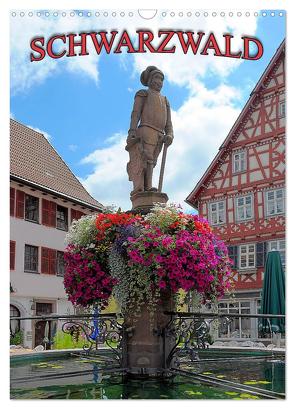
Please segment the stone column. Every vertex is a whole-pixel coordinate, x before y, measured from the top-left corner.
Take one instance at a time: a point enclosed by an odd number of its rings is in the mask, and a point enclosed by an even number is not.
[[[125,321],[126,330],[124,338],[123,365],[127,370],[128,376],[141,377],[159,377],[168,376],[164,369],[167,369],[167,358],[174,344],[174,338],[164,336],[164,329],[170,320],[170,316],[164,314],[164,311],[173,311],[174,307],[171,293],[164,292],[161,297],[161,302],[157,307],[154,317],[151,317],[146,305],[142,305],[140,317],[134,319],[131,312]]]

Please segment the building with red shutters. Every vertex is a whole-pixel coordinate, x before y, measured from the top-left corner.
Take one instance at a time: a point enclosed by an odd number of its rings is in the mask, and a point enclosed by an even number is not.
[[[15,316],[24,316],[56,314],[68,314],[74,312],[72,305],[67,299],[63,284],[64,265],[63,254],[65,247],[65,236],[72,221],[86,214],[93,214],[102,211],[103,206],[90,195],[71,171],[46,138],[40,133],[11,119],[10,128],[10,283],[11,298],[10,315]],[[19,329],[23,332],[23,346],[32,347],[41,344],[43,339],[45,322],[25,320],[12,332]],[[54,332],[55,328],[50,328],[50,332]],[[55,324],[50,322],[51,327]]]
[[[252,92],[246,104],[212,162],[193,190],[186,199],[187,203],[197,209],[200,215],[208,219],[215,233],[226,242],[231,257],[234,263],[233,267],[235,284],[235,300],[222,300],[219,304],[220,311],[235,313],[259,313],[264,266],[267,253],[274,248],[280,252],[283,265],[285,265],[285,100],[285,41],[277,50]],[[253,319],[237,319],[223,337],[232,336],[241,338],[258,336],[257,325]]]

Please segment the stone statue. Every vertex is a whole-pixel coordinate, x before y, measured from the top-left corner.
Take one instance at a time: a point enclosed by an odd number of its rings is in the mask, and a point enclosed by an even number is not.
[[[127,144],[125,149],[129,152],[130,160],[127,166],[127,171],[129,176],[129,180],[133,182],[133,189],[131,196],[139,192],[153,191],[157,191],[157,188],[152,187],[152,180],[153,170],[156,165],[158,157],[164,144],[166,150],[173,140],[173,130],[171,120],[170,106],[167,98],[160,93],[163,85],[164,75],[156,66],[148,66],[141,74],[140,80],[143,85],[149,88],[140,90],[135,94],[133,110],[131,116],[130,128],[128,132]],[[164,165],[164,161],[162,161],[161,178],[163,177]]]

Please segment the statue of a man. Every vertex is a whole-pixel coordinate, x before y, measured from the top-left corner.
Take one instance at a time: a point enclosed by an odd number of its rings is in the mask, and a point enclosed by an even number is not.
[[[130,160],[127,166],[127,171],[130,179],[133,183],[133,188],[132,195],[138,192],[147,191],[157,191],[157,189],[152,187],[152,180],[153,170],[156,165],[158,157],[164,144],[168,146],[173,142],[173,130],[171,120],[170,106],[166,97],[160,94],[163,85],[164,75],[156,66],[149,66],[141,74],[140,80],[142,84],[149,88],[140,90],[136,93],[131,118],[130,128],[128,133],[127,144],[125,149],[129,152]]]

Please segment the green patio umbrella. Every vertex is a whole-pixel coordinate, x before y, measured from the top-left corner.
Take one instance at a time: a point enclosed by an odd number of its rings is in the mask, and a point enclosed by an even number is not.
[[[261,308],[261,314],[266,314],[285,315],[285,276],[281,261],[280,254],[278,251],[270,251],[268,254],[265,266]],[[285,319],[279,318],[274,318],[268,319],[262,318],[261,323],[262,331],[266,333],[272,332],[279,333],[285,333]]]

